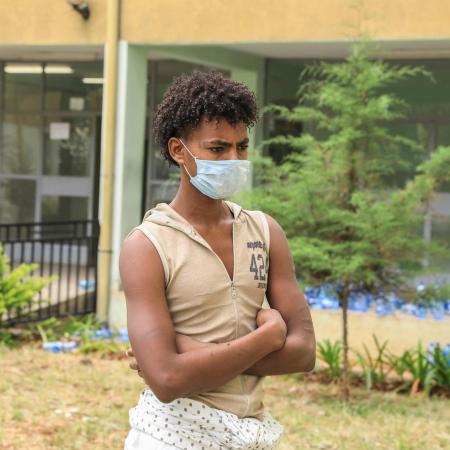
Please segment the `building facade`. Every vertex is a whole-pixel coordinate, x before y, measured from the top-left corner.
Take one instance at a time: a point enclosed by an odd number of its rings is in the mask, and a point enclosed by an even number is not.
[[[98,219],[109,223],[110,232],[104,250],[111,256],[99,264],[99,271],[107,274],[108,292],[103,289],[99,315],[117,325],[125,324],[125,303],[118,273],[118,257],[124,236],[141,221],[144,212],[159,201],[170,201],[174,194],[174,170],[167,167],[152,139],[151,128],[154,110],[173,77],[196,68],[215,68],[231,78],[245,83],[255,92],[259,106],[273,103],[295,106],[299,72],[310,62],[318,60],[340,61],[347,56],[352,41],[368,34],[379,46],[374,56],[396,64],[422,65],[435,75],[436,84],[424,79],[411,80],[395,87],[396,92],[413,106],[410,117],[394,125],[401,134],[423,140],[430,152],[439,145],[450,145],[450,4],[444,0],[359,0],[325,0],[313,3],[302,0],[209,1],[187,0],[88,0],[89,18],[85,19],[67,0],[15,0],[13,6],[4,1],[0,5],[0,223],[39,222]],[[424,223],[424,238],[450,241],[450,191],[442,192]],[[260,143],[264,138],[286,130],[286,123],[262,119],[251,131],[251,146]],[[107,213],[102,209],[109,194],[113,197]],[[112,157],[112,170],[108,169],[108,157]],[[111,113],[113,122],[103,120]],[[117,15],[108,14],[116,7]]]

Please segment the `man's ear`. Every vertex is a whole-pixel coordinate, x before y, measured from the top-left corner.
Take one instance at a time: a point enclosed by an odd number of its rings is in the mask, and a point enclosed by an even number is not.
[[[184,148],[182,144],[178,138],[174,137],[170,138],[167,144],[169,153],[174,161],[178,163],[178,165],[180,165],[184,164]]]

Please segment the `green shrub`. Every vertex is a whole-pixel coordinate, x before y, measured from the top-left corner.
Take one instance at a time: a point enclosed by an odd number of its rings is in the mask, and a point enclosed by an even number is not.
[[[42,290],[46,286],[56,280],[58,276],[54,275],[49,278],[37,276],[27,276],[32,272],[36,270],[39,266],[36,262],[31,264],[23,263],[13,270],[11,270],[10,262],[10,258],[4,253],[2,244],[0,242],[0,314],[12,311],[19,313],[22,307],[31,303],[34,296]]]

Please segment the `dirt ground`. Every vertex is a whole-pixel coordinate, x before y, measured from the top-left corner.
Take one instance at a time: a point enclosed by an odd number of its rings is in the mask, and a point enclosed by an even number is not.
[[[142,379],[129,369],[127,360],[111,360],[76,354],[50,354],[29,346],[18,350],[0,349],[0,450],[80,450],[121,449],[128,430],[128,409],[135,404],[144,385]],[[285,428],[285,434],[279,450],[322,449],[345,449],[351,450],[374,449],[404,450],[411,449],[450,449],[450,401],[433,398],[427,400],[420,395],[412,397],[390,393],[369,392],[361,388],[353,388],[351,402],[345,407],[338,400],[336,386],[301,382],[290,376],[266,377],[266,407]]]

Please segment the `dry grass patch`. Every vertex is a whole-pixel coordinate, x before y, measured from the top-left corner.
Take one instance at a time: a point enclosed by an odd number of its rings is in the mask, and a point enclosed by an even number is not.
[[[0,349],[0,450],[82,450],[121,449],[128,430],[128,409],[135,404],[143,387],[143,381],[128,368],[127,361],[103,359],[98,356],[85,356],[77,354],[51,354],[28,346],[16,350]],[[354,388],[352,401],[345,407],[337,400],[337,386],[301,382],[292,376],[266,378],[266,408],[285,426],[285,435],[280,450],[318,449],[346,449],[350,450],[371,449],[450,449],[450,404],[448,400],[426,399],[421,396],[411,398],[390,393],[367,392],[360,388]]]

